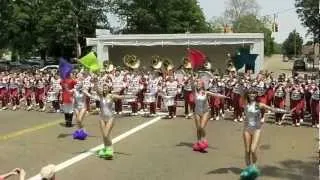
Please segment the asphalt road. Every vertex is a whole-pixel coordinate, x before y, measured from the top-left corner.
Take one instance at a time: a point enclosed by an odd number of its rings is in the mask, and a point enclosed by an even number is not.
[[[241,170],[244,166],[243,155],[243,145],[241,136],[242,124],[233,122],[229,120],[210,121],[207,128],[208,138],[210,145],[208,153],[203,154],[192,151],[191,146],[195,139],[195,131],[193,121],[180,117],[173,120],[163,119],[122,140],[115,144],[115,158],[111,161],[99,159],[95,156],[91,156],[74,164],[62,170],[57,173],[58,179],[88,179],[129,180],[180,179],[184,180],[193,179],[237,179]],[[87,116],[85,123],[91,136],[85,141],[76,141],[70,136],[74,128],[68,129],[57,123],[47,127],[0,140],[0,171],[4,172],[16,167],[24,167],[30,177],[36,175],[42,166],[50,163],[59,164],[82,153],[100,144],[101,140],[98,125],[97,116]],[[307,179],[316,179],[317,173],[316,165],[317,133],[316,129],[305,127],[298,128],[289,126],[281,127],[270,124],[265,124],[259,149],[259,166],[263,174],[259,179],[286,179],[290,180]],[[31,112],[0,112],[1,120],[11,118],[11,121],[4,120],[5,124],[1,123],[1,128],[7,127],[13,132],[20,131],[26,128],[39,127],[39,124],[44,124],[61,119],[62,115]],[[118,117],[113,136],[115,137],[133,128],[150,120],[150,118],[138,117]],[[0,137],[9,133],[1,131]]]
[[[78,180],[96,179],[123,180],[201,180],[211,179],[232,180],[237,180],[244,165],[243,143],[241,133],[243,124],[232,122],[229,113],[226,120],[210,121],[207,128],[207,136],[210,146],[208,153],[203,154],[192,151],[191,145],[195,140],[195,131],[193,121],[179,117],[173,120],[163,119],[152,124],[131,135],[126,136],[114,145],[115,151],[115,156],[113,160],[104,160],[92,155],[61,169],[57,174],[57,179]],[[17,111],[0,111],[0,174],[8,171],[16,167],[21,167],[25,169],[29,178],[35,176],[43,166],[53,163],[59,166],[69,160],[87,153],[93,148],[101,144],[101,139],[98,124],[98,116],[91,115],[86,117],[85,125],[91,137],[84,141],[76,141],[72,139],[71,135],[75,128],[66,128],[61,125],[63,114]],[[263,127],[261,142],[259,148],[259,161],[258,165],[262,172],[261,180],[313,180],[318,179],[318,156],[317,152],[318,146],[318,130],[307,126],[299,127],[286,126],[282,127],[267,123]],[[144,123],[151,122],[152,118],[117,116],[116,125],[113,132],[113,137],[117,137]],[[265,68],[276,73],[285,72],[290,73],[290,63],[283,62],[275,56],[265,61]]]

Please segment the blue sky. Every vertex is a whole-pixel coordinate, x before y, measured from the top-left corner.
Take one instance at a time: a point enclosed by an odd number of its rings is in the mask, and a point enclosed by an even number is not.
[[[282,43],[286,39],[288,35],[292,30],[296,28],[297,32],[299,32],[305,41],[308,39],[305,37],[307,30],[306,28],[302,26],[298,18],[298,16],[294,8],[294,4],[295,0],[256,0],[260,6],[260,15],[269,15],[278,12],[282,11],[284,12],[278,14],[279,32],[274,34],[276,42]],[[198,0],[203,11],[207,19],[211,19],[214,16],[220,16],[224,11],[226,7],[226,0]],[[284,10],[289,10],[285,12]]]
[[[299,22],[298,16],[294,8],[294,4],[295,0],[256,0],[260,6],[260,13],[259,11],[260,16],[270,15],[274,13],[280,12],[277,19],[279,24],[279,32],[273,34],[276,42],[281,43],[288,37],[289,33],[295,29],[301,35],[305,43],[309,38],[305,37],[307,30],[306,28],[302,26],[300,20]],[[201,7],[208,21],[213,17],[222,15],[226,7],[226,0],[198,0]],[[109,14],[111,26],[119,26],[119,20],[113,15]]]

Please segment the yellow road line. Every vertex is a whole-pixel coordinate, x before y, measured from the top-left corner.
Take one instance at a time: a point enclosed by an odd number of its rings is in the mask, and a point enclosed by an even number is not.
[[[0,135],[0,141],[7,140],[11,138],[12,138],[28,133],[34,132],[38,130],[44,129],[58,124],[64,121],[62,120],[55,120],[57,121],[53,121],[48,123],[42,124],[29,128],[28,128],[14,132],[10,133],[6,135]]]

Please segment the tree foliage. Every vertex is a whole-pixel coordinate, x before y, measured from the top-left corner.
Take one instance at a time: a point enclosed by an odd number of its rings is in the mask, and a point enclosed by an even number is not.
[[[184,33],[188,31],[193,33],[200,32],[209,32],[209,27],[205,20],[204,15],[200,7],[197,3],[197,0],[165,0],[161,1],[157,0],[133,0],[129,1],[125,0],[114,0],[112,5],[114,13],[118,15],[121,19],[127,23],[123,33],[144,33],[148,34],[155,33]]]
[[[0,40],[1,48],[8,48],[20,55],[21,57],[25,56],[30,52],[40,52],[43,58],[49,55],[58,56],[62,55],[69,56],[75,56],[76,52],[77,42],[79,42],[83,48],[85,45],[85,37],[93,37],[95,33],[95,29],[99,27],[98,23],[104,27],[108,27],[108,23],[106,13],[109,10],[104,7],[108,7],[106,0],[40,0],[3,0],[1,3],[0,22],[4,24],[4,28],[0,29]]]
[[[297,9],[296,11],[298,14],[298,16],[302,22],[303,25],[308,28],[308,32],[313,34],[315,43],[316,42],[320,42],[320,20],[319,5],[319,1],[317,0],[295,0],[295,5]]]
[[[266,25],[254,15],[247,15],[241,17],[233,24],[234,32],[241,33],[264,33],[264,52],[266,56],[269,56],[273,54],[274,52],[274,38],[272,37],[272,33],[270,29],[266,28]]]
[[[227,17],[231,23],[236,21],[243,16],[250,15],[257,15],[258,11],[259,11],[260,7],[256,1],[257,0],[228,0],[226,3],[227,7],[224,13],[225,17]]]
[[[284,42],[282,47],[283,49],[284,54],[288,56],[288,57],[292,57],[292,56],[301,54],[302,51],[303,39],[300,35],[299,32],[298,34],[295,30],[291,32],[288,37]]]

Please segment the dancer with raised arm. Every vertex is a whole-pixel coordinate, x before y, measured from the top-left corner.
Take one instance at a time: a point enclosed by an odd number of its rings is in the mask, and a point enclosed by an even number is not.
[[[97,96],[99,97],[94,97],[86,91],[85,94],[99,101],[100,103],[100,127],[103,139],[103,142],[105,147],[98,151],[97,155],[102,158],[111,159],[113,156],[113,151],[111,135],[112,128],[114,127],[114,121],[112,109],[112,104],[113,106],[114,101],[123,99],[123,96],[113,94],[112,95],[110,87],[106,84],[104,84],[98,88],[96,84],[94,88],[97,92]]]
[[[263,123],[262,110],[269,110],[278,113],[284,113],[282,114],[292,113],[283,109],[277,108],[273,108],[257,101],[258,91],[254,88],[249,88],[246,92],[242,98],[244,98],[245,106],[244,110],[245,116],[244,122],[243,137],[245,149],[245,162],[247,167],[242,171],[240,175],[241,179],[245,180],[254,179],[259,176],[260,173],[256,165],[258,159],[257,152],[257,148],[259,144],[262,125]]]
[[[193,91],[195,99],[195,108],[194,119],[196,127],[197,133],[197,142],[193,144],[193,149],[194,151],[205,152],[208,147],[208,142],[206,139],[206,133],[205,129],[208,121],[210,117],[210,112],[208,106],[208,96],[214,96],[218,98],[229,98],[225,96],[220,94],[209,92],[211,91],[206,91],[204,87],[204,82],[198,79],[197,79],[195,87],[193,87]]]

